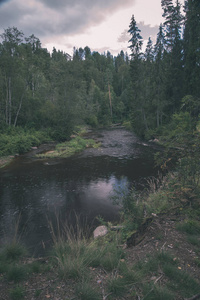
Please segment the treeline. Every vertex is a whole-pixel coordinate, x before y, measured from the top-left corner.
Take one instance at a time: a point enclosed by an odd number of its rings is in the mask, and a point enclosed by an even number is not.
[[[48,130],[52,138],[59,140],[64,140],[69,136],[76,125],[85,124],[96,126],[129,121],[137,134],[149,138],[159,133],[165,125],[170,123],[176,114],[187,113],[198,122],[200,86],[199,82],[200,76],[200,4],[198,0],[187,0],[183,10],[178,0],[174,4],[173,0],[161,0],[163,11],[164,23],[160,25],[155,46],[149,37],[145,51],[141,52],[143,48],[143,39],[134,17],[132,17],[129,29],[130,39],[129,47],[131,51],[130,57],[122,51],[115,58],[109,52],[102,54],[91,52],[89,47],[74,49],[73,57],[54,48],[51,55],[46,49],[42,48],[40,40],[33,35],[25,38],[23,32],[14,27],[6,29],[1,35],[0,54],[0,126],[2,130],[6,128],[19,126],[23,128],[38,130]]]
[[[144,53],[141,52],[143,40],[133,15],[130,23],[129,32],[131,36],[130,42],[131,56],[130,66],[131,70],[131,109],[132,113],[131,118],[135,131],[142,135],[146,133],[149,137],[154,131],[158,132],[162,130],[163,126],[170,123],[175,114],[189,112],[192,117],[197,119],[200,111],[199,96],[200,98],[200,87],[199,83],[200,75],[200,4],[199,0],[186,0],[183,9],[178,0],[175,3],[171,0],[162,0],[161,3],[163,10],[164,23],[160,25],[155,46],[152,42],[150,37]]]
[[[127,114],[126,109],[128,96],[126,91],[130,83],[128,54],[125,55],[123,51],[115,58],[109,53],[101,55],[97,52],[92,53],[89,47],[74,49],[73,57],[54,48],[51,55],[46,49],[42,48],[39,39],[33,35],[27,38],[16,27],[5,29],[5,31],[1,36],[3,41],[0,45],[0,120],[1,128],[10,126],[14,127],[19,126],[28,128],[41,129],[50,129],[52,137],[58,140],[65,139],[72,131],[75,126],[86,123],[92,126],[107,125],[113,122],[121,122],[125,119]]]

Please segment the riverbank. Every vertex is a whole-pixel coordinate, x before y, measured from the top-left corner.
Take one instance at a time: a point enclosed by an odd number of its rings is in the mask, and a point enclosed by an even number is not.
[[[27,136],[25,140],[21,137],[16,140],[16,144],[19,146],[12,144],[16,150],[12,150],[11,147],[7,147],[8,152],[12,152],[16,155],[8,155],[0,156],[0,168],[2,168],[9,164],[18,154],[17,150],[20,150],[20,154],[29,154],[34,155],[39,158],[51,158],[62,157],[62,158],[71,156],[77,153],[82,151],[86,148],[96,148],[100,146],[99,142],[92,139],[87,139],[83,137],[88,131],[88,128],[82,127],[77,129],[79,130],[69,138],[71,139],[62,143],[58,143],[48,140],[48,138],[44,136],[40,139],[35,137],[35,141],[32,135],[30,141],[26,141],[30,138]],[[47,145],[46,142],[43,147],[42,143],[47,141],[48,141]],[[2,151],[3,153],[7,150]],[[34,144],[32,140],[34,140]],[[9,138],[9,136],[6,137]]]
[[[87,139],[82,137],[78,135],[73,135],[70,141],[68,141],[61,143],[56,144],[55,149],[50,150],[40,154],[35,155],[39,158],[66,158],[82,151],[87,148],[97,148],[101,145],[100,144],[99,142],[92,139]]]
[[[198,184],[191,191],[190,177],[183,178],[177,170],[164,176],[154,177],[148,177],[148,188],[138,191],[131,189],[129,194],[117,194],[123,209],[121,220],[123,227],[118,231],[114,232],[109,230],[109,234],[97,240],[89,239],[80,232],[77,239],[67,226],[59,232],[49,225],[47,231],[51,232],[49,240],[52,239],[54,243],[54,248],[51,252],[46,252],[44,258],[33,258],[25,255],[22,248],[15,241],[0,251],[0,282],[1,294],[5,300],[12,299],[55,299],[116,300],[121,299],[172,300],[198,299],[200,291],[200,247],[199,188]],[[101,153],[112,155],[127,154],[134,148],[129,135],[125,131],[121,138],[130,142],[129,147],[122,150],[121,144],[118,138],[119,133],[112,135],[110,131],[104,139],[102,134],[98,136],[103,140]],[[51,181],[53,199],[61,193]],[[61,185],[67,190],[67,173],[62,173],[61,178],[65,178]],[[49,175],[51,170],[50,165],[41,162],[44,170],[48,169]],[[45,243],[41,235],[41,226],[37,225],[40,229],[40,240],[45,248]],[[31,199],[31,204],[35,197],[30,197],[35,194],[31,191],[30,195],[25,197]],[[36,186],[31,172],[31,186]],[[116,162],[116,170],[120,169],[119,161]],[[75,171],[75,158],[71,165]],[[37,168],[37,179],[40,172],[38,163]],[[94,193],[89,207],[94,203]],[[27,169],[29,174],[31,169],[29,164]],[[56,224],[64,224],[63,219]],[[69,171],[71,181],[73,173]],[[27,205],[29,214],[31,206]],[[134,140],[136,144],[138,148],[138,140]],[[6,186],[10,187],[9,179]],[[131,167],[131,172],[135,169],[140,169]],[[73,186],[73,191],[76,191],[76,186]],[[110,229],[110,223],[105,223]],[[56,172],[52,172],[53,178]],[[23,180],[21,176],[20,186]],[[79,207],[82,201],[78,201]],[[100,188],[101,194],[104,189]],[[101,219],[102,224],[106,221]],[[91,172],[94,174],[94,167]],[[53,204],[58,203],[57,199]],[[47,192],[50,190],[48,185]]]
[[[5,157],[0,157],[0,168],[2,168],[9,164],[14,158],[14,156],[7,156]]]
[[[0,278],[1,299],[7,300],[28,299],[36,299],[40,300],[49,299],[80,299],[93,300],[112,299],[116,300],[123,299],[131,300],[146,299],[158,300],[162,299],[176,300],[199,299],[200,287],[200,260],[199,245],[190,239],[188,233],[179,229],[187,222],[186,214],[174,212],[167,215],[162,215],[155,217],[137,245],[126,248],[122,241],[120,232],[111,232],[105,237],[96,240],[88,241],[81,239],[75,240],[72,235],[68,237],[68,241],[56,239],[54,251],[45,258],[24,258],[22,249],[13,247],[7,248],[7,252],[1,253]]]

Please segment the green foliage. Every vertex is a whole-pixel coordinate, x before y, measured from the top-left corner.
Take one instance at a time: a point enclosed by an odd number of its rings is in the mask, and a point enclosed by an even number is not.
[[[180,231],[184,232],[191,235],[195,235],[200,234],[200,223],[199,221],[192,219],[194,220],[187,220],[182,223],[177,224],[176,228]]]
[[[199,247],[200,247],[200,235],[188,235],[187,237],[187,241],[193,245]]]
[[[76,153],[80,152],[86,148],[90,147],[95,148],[99,147],[100,145],[100,144],[91,139],[85,139],[79,136],[76,136],[69,141],[63,143],[57,144],[55,150],[42,154],[36,155],[41,158],[54,157],[68,157],[75,154]]]
[[[42,267],[40,263],[36,261],[34,262],[33,262],[30,264],[28,269],[30,273],[40,273],[42,271]]]
[[[77,299],[84,300],[98,300],[102,299],[100,295],[99,291],[98,291],[93,288],[91,283],[86,281],[83,281],[79,283],[75,286],[75,295],[79,298]]]
[[[8,268],[7,277],[8,281],[15,281],[13,282],[17,283],[26,279],[27,272],[27,268],[22,265],[17,265],[13,264],[15,265],[11,265],[9,269]]]
[[[132,126],[130,121],[124,121],[122,125],[128,130],[132,130]]]
[[[178,269],[178,268],[169,264],[168,264],[164,266],[163,270],[165,274],[170,280],[171,282],[167,285],[169,286],[175,291],[179,291],[179,293],[183,296],[191,296],[200,292],[200,288],[198,282],[194,279],[187,273]]]
[[[175,300],[175,295],[174,295],[172,290],[171,292],[168,288],[164,287],[154,286],[150,284],[146,284],[143,291],[144,297],[143,299],[148,300],[161,300],[159,299],[166,300]]]
[[[4,246],[1,250],[0,255],[1,253],[0,260],[13,261],[17,261],[21,258],[25,256],[27,253],[26,249],[19,243],[17,242],[11,242],[13,243]]]
[[[125,280],[124,280],[122,276],[121,278],[120,276],[118,277],[114,277],[109,280],[108,281],[108,291],[110,294],[111,292],[113,296],[119,296],[117,297],[124,295],[125,292],[127,287],[126,284],[127,284]]]
[[[14,129],[10,129],[5,133],[0,133],[0,156],[10,155],[15,154],[22,154],[28,151],[34,146],[38,146],[43,142],[48,140],[48,138],[43,132],[29,131],[25,129],[19,128],[12,128]]]
[[[171,257],[168,253],[164,252],[159,253],[146,259],[146,262],[139,262],[134,268],[140,272],[141,276],[145,276],[148,274],[154,274],[159,280],[164,274],[168,280],[165,286],[159,286],[155,284],[147,284],[149,285],[144,284],[142,288],[143,292],[144,299],[176,299],[176,292],[184,297],[187,296],[189,297],[195,294],[198,294],[200,290],[198,282],[194,279],[187,273],[181,270],[182,269],[178,266],[178,262]]]
[[[94,128],[98,127],[98,121],[97,116],[93,115],[89,116],[85,119],[86,124],[90,125],[93,129]]]
[[[104,269],[108,271],[112,271],[114,269],[118,267],[120,261],[124,256],[123,250],[118,247],[114,242],[111,243],[106,245],[102,250],[101,265]]]
[[[23,287],[19,286],[14,287],[16,288],[11,289],[9,293],[10,295],[11,300],[20,300],[24,299],[25,295],[25,293]]]

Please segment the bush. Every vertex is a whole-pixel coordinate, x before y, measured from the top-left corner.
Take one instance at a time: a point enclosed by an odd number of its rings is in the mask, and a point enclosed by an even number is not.
[[[0,156],[12,155],[17,153],[22,154],[30,150],[32,146],[37,146],[43,142],[44,141],[48,139],[48,137],[45,137],[45,134],[40,132],[33,131],[29,131],[19,128],[14,128],[16,129],[9,130],[5,133],[0,134]]]
[[[6,245],[1,251],[1,258],[5,261],[16,261],[25,256],[27,253],[26,249],[23,246],[16,242],[13,242],[13,243]]]

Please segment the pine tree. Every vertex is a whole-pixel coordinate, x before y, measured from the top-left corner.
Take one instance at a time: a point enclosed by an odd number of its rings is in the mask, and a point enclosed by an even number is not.
[[[166,94],[166,98],[168,102],[168,109],[167,114],[169,115],[175,112],[180,107],[181,99],[183,96],[183,59],[182,55],[183,55],[182,47],[181,32],[183,17],[181,13],[181,6],[178,0],[176,0],[176,4],[174,6],[172,0],[162,0],[161,4],[163,9],[163,17],[165,17],[164,27],[165,33],[165,48],[167,52],[165,55],[166,68],[165,69],[166,75],[165,88]]]
[[[128,47],[131,49],[131,55],[133,59],[138,57],[140,53],[143,44],[143,40],[141,35],[140,34],[141,30],[138,28],[135,20],[134,15],[132,15],[131,22],[129,26],[129,28],[128,32],[131,36],[131,38],[128,42],[132,44]]]
[[[155,43],[154,50],[155,61],[154,68],[154,98],[153,107],[155,108],[156,114],[156,123],[157,129],[163,123],[164,109],[166,105],[165,88],[164,84],[166,79],[165,78],[165,38],[162,24],[160,24],[159,29],[157,36],[156,45]]]
[[[132,125],[136,133],[143,136],[144,131],[148,129],[146,118],[146,114],[144,106],[144,96],[142,92],[143,86],[143,68],[142,55],[141,51],[143,42],[142,37],[140,34],[140,30],[137,26],[135,19],[133,14],[129,28],[129,34],[131,35],[131,39],[128,41],[132,44],[128,47],[131,49],[130,74],[131,78],[131,108],[130,106],[131,114],[131,119]]]
[[[189,0],[185,2],[185,11],[186,15],[184,27],[184,63],[185,69],[184,67],[185,73],[185,93],[188,94],[199,97],[200,93],[200,87],[199,83],[200,73],[200,4],[199,0]]]

